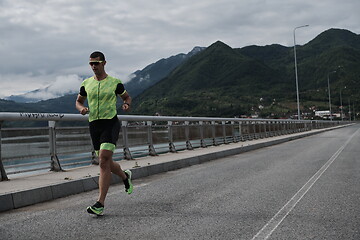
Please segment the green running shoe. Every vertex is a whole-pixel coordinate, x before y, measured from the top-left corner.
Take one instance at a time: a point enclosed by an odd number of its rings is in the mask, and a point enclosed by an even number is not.
[[[87,209],[87,212],[91,214],[94,214],[98,216],[102,216],[103,215],[104,207],[100,202],[96,202],[93,206],[89,206]]]
[[[125,192],[128,192],[126,193],[131,194],[133,191],[133,185],[131,179],[132,174],[130,170],[125,170],[124,173],[126,174],[127,178],[128,179],[123,180],[125,187]]]

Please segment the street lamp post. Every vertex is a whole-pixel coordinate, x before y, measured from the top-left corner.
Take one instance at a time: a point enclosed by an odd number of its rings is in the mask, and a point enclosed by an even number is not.
[[[340,88],[340,101],[341,115],[341,120],[343,121],[344,120],[343,117],[343,108],[342,99],[342,95],[341,91],[342,93],[342,88]],[[346,86],[345,87],[346,89]]]
[[[332,122],[332,113],[331,104],[331,100],[330,85],[329,76],[331,73],[335,73],[337,71],[331,71],[333,72],[329,72],[327,77],[328,89],[329,108],[330,112],[330,119]]]
[[[347,86],[342,87],[344,88],[340,88],[340,97],[341,111],[341,118],[343,122],[344,119],[344,115],[345,115],[346,118],[346,114],[344,114],[344,108],[343,103],[342,94],[342,90],[348,89],[347,88]]]
[[[354,99],[353,101],[353,121],[356,121],[356,115],[354,103]]]
[[[298,116],[298,120],[302,119],[300,117],[300,112],[299,95],[298,78],[297,68],[297,64],[296,49],[296,42],[295,33],[296,29],[304,27],[308,27],[310,25],[302,25],[304,26],[299,26],[294,28],[293,32],[294,42],[294,51],[295,67],[296,84],[297,100],[297,104]]]
[[[349,121],[351,121],[351,113],[352,115],[351,111],[350,98],[349,96],[348,100],[349,104],[349,112],[348,110],[349,116]]]
[[[329,75],[333,73],[335,73],[338,71],[336,70],[329,72],[328,73],[327,77],[328,89],[329,105],[330,115],[330,119],[332,122],[332,116],[331,101],[331,97],[330,88],[330,84]],[[336,69],[342,68],[342,66],[338,66]]]

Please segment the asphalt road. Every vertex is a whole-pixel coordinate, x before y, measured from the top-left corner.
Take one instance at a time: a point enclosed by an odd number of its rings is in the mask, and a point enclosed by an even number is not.
[[[278,145],[261,149],[166,173],[140,179],[134,181],[135,186],[133,195],[124,194],[123,185],[115,185],[110,188],[103,218],[86,214],[86,207],[94,203],[98,191],[93,191],[7,212],[0,213],[0,239],[147,239],[306,239],[360,239],[360,125],[356,125],[323,133]]]

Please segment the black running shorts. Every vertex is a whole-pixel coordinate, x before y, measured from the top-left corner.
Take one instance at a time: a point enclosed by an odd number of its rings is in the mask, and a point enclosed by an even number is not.
[[[120,123],[116,115],[114,118],[110,119],[103,119],[95,120],[91,122],[89,122],[89,128],[92,141],[94,149],[97,152],[102,149],[107,150],[114,152],[117,140],[118,140],[120,129]]]

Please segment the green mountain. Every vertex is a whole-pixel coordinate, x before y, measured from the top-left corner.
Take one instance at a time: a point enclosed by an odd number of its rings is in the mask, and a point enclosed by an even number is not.
[[[178,67],[165,78],[145,91],[134,100],[134,113],[139,114],[154,115],[152,114],[194,116],[223,116],[231,117],[235,116],[257,114],[263,117],[289,117],[297,112],[293,47],[285,47],[280,45],[260,46],[250,46],[239,49],[233,49],[225,44],[218,41],[207,48]],[[337,112],[340,105],[340,89],[342,93],[343,105],[349,101],[356,107],[359,103],[359,95],[358,86],[360,79],[360,36],[346,30],[336,29],[331,29],[322,33],[304,46],[297,46],[297,58],[301,108],[304,113],[311,114],[313,110],[328,110],[327,77],[329,73],[333,111]]]
[[[155,113],[159,113],[164,115],[221,116],[229,116],[238,113],[245,114],[250,105],[253,97],[260,98],[264,96],[275,97],[268,93],[269,89],[285,90],[284,79],[278,76],[276,71],[261,62],[238,53],[233,49],[223,43],[218,41],[210,46],[205,50],[190,59],[173,71],[169,76],[165,78],[136,98],[134,102],[134,108],[136,113],[151,115]],[[251,90],[256,88],[256,92]]]
[[[155,84],[159,81],[167,76],[172,71],[181,64],[189,58],[202,51],[205,48],[199,47],[194,47],[190,52],[186,54],[182,53],[168,58],[164,58],[158,61],[147,66],[143,69],[137,71],[132,74],[133,75],[132,79],[128,82],[124,84],[126,89],[130,93],[132,97],[135,97],[149,87]]]
[[[36,110],[27,105],[22,103],[17,103],[13,101],[8,100],[0,99],[0,108],[1,112],[15,112],[13,111],[21,112],[25,112],[23,111],[29,112],[34,110]]]

